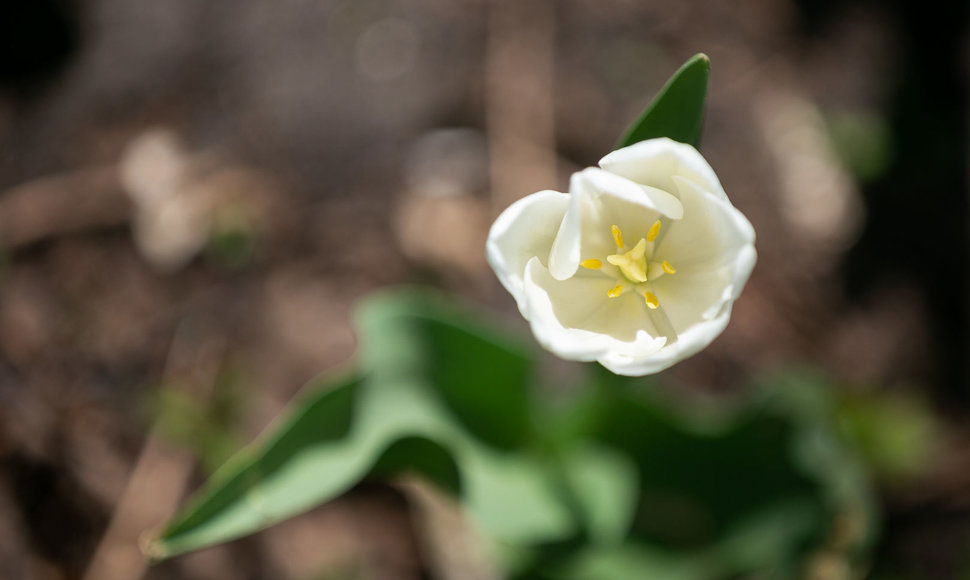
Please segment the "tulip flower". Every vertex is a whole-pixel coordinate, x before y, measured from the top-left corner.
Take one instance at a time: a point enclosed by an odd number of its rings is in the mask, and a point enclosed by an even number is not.
[[[643,141],[605,155],[599,165],[573,174],[569,194],[541,190],[514,203],[496,219],[487,238],[487,258],[502,284],[511,293],[539,343],[563,359],[597,362],[616,374],[636,376],[659,372],[707,347],[726,328],[732,308],[755,264],[754,231],[747,219],[731,204],[714,172],[696,148],[664,138]]]

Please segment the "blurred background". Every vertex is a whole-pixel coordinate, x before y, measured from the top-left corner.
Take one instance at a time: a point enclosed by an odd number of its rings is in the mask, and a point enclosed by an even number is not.
[[[402,490],[366,484],[331,504],[253,537],[146,569],[133,538],[164,521],[216,466],[262,430],[307,380],[352,358],[356,346],[350,309],[367,292],[403,282],[436,285],[486,309],[523,337],[528,329],[483,260],[487,227],[508,203],[540,189],[566,189],[570,172],[596,163],[678,66],[697,51],[709,54],[713,66],[701,149],[758,234],[759,263],[725,333],[705,352],[665,373],[665,384],[680,392],[730,399],[753,377],[805,368],[823,377],[853,427],[883,514],[870,577],[888,579],[970,578],[970,294],[968,290],[968,17],[966,3],[949,1],[755,0],[728,3],[645,0],[300,0],[262,1],[37,0],[0,6],[0,579],[139,578],[432,578]],[[361,576],[327,575],[355,561]],[[822,563],[812,578],[843,578]]]

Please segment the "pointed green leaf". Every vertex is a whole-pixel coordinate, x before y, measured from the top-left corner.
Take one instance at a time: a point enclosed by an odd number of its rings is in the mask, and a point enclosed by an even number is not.
[[[149,557],[159,559],[229,540],[265,527],[300,512],[323,498],[339,494],[350,486],[368,466],[360,445],[338,445],[348,436],[351,418],[360,381],[355,378],[348,378],[320,390],[297,404],[291,415],[277,426],[272,436],[241,452],[218,471],[198,496],[147,547]]]
[[[704,54],[697,54],[687,61],[669,80],[639,118],[626,132],[616,145],[615,150],[652,138],[665,137],[697,147],[699,142],[710,68],[710,59]]]
[[[503,541],[527,544],[552,541],[578,533],[578,521],[557,484],[552,460],[530,451],[531,429],[527,384],[532,364],[528,356],[513,346],[515,342],[496,334],[438,296],[411,291],[388,294],[366,301],[359,314],[362,373],[331,386],[320,385],[295,407],[269,438],[243,452],[222,468],[182,513],[146,549],[151,557],[160,559],[233,539],[259,530],[337,497],[367,476],[390,477],[406,472],[418,472],[445,490],[456,493],[484,531]]]

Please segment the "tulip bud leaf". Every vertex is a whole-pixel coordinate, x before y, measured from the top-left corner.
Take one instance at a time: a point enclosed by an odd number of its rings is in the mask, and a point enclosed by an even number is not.
[[[697,147],[699,142],[710,68],[710,60],[705,54],[699,53],[691,58],[675,72],[637,120],[630,127],[616,145],[615,150],[652,138],[665,137]]]

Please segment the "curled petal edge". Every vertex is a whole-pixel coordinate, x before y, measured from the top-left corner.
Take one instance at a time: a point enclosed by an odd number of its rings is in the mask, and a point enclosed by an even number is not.
[[[627,376],[640,376],[657,373],[695,354],[707,346],[724,331],[730,318],[730,303],[717,317],[694,326],[679,335],[677,341],[665,346],[649,356],[637,359],[616,353],[603,357],[599,361],[603,366],[615,374]]]
[[[698,187],[720,198],[728,199],[714,171],[701,154],[692,146],[666,138],[658,138],[644,141],[613,151],[602,158],[598,164],[604,169],[639,183],[647,183],[677,175],[688,179],[696,183]]]
[[[559,192],[544,190],[525,197],[515,202],[502,212],[490,228],[486,244],[486,258],[502,284],[515,299],[521,313],[526,315],[523,279],[529,260],[537,256],[548,256],[553,243],[569,204],[569,196]]]

